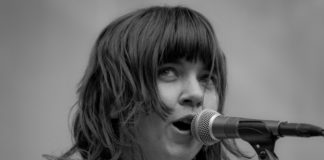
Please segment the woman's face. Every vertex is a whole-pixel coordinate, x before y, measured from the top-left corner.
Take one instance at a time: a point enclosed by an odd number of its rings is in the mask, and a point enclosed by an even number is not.
[[[209,70],[207,70],[201,61],[193,62],[182,59],[178,60],[180,61],[164,64],[159,67],[157,82],[159,96],[164,104],[173,110],[169,116],[164,120],[155,113],[145,116],[140,119],[138,130],[138,139],[142,150],[147,160],[192,160],[201,148],[202,144],[193,138],[190,132],[190,122],[193,115],[203,109],[210,109],[217,110],[218,104],[218,95],[214,85],[209,76]]]

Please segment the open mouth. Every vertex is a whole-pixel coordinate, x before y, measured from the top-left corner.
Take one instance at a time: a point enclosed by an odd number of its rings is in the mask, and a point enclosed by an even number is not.
[[[180,130],[185,131],[190,130],[190,124],[182,122],[174,122],[173,125]]]
[[[181,118],[178,120],[174,122],[173,123],[174,126],[181,131],[189,131],[191,127],[191,122],[193,118],[193,116],[191,115],[187,116],[186,116],[182,118]]]

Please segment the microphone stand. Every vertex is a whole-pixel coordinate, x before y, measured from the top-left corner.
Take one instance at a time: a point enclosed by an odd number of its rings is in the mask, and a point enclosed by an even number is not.
[[[278,160],[277,156],[274,152],[275,143],[279,136],[277,136],[276,131],[269,132],[270,129],[263,122],[259,121],[249,120],[245,120],[247,121],[241,121],[240,124],[239,133],[242,134],[241,138],[246,141],[253,147],[257,154],[260,160]],[[279,123],[275,122],[275,121],[271,124],[275,126],[279,124]],[[245,133],[250,133],[248,134],[243,134]]]
[[[274,136],[265,139],[261,141],[262,140],[248,140],[248,141],[254,149],[256,152],[260,160],[279,160],[275,153],[274,152],[275,143],[278,138]]]
[[[278,160],[278,158],[274,152],[275,142],[281,135],[278,130],[279,126],[286,129],[285,132],[286,135],[296,135],[304,137],[319,136],[324,136],[324,130],[321,128],[313,125],[305,124],[291,124],[287,126],[285,122],[275,121],[268,121],[266,125],[263,121],[256,120],[241,120],[238,130],[240,135],[242,139],[250,143],[258,155],[261,160]],[[298,133],[294,132],[298,131]]]

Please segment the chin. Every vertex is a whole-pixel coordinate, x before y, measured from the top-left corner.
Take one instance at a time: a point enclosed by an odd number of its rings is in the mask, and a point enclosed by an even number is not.
[[[145,156],[147,160],[191,160],[195,157],[202,147],[202,145],[198,143],[194,143],[189,145],[179,144],[171,143],[163,144],[163,143],[158,146],[154,147],[144,147],[144,156]]]
[[[169,146],[167,149],[167,153],[168,157],[167,160],[192,160],[198,153],[202,147],[202,145],[196,143],[193,145],[186,146],[180,145]]]

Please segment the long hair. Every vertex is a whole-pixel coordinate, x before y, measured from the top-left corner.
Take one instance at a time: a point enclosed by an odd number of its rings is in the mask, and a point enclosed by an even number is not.
[[[75,153],[79,153],[84,160],[120,159],[123,151],[133,146],[137,146],[135,152],[140,151],[134,137],[134,130],[138,124],[138,118],[144,114],[156,113],[164,119],[173,111],[161,103],[159,98],[156,81],[158,66],[164,63],[182,58],[193,61],[200,60],[210,68],[210,74],[216,77],[214,82],[219,97],[218,112],[222,113],[225,99],[226,85],[226,62],[225,57],[218,44],[212,25],[203,15],[189,8],[178,6],[174,7],[160,6],[154,6],[129,13],[111,22],[100,34],[94,45],[87,68],[78,88],[78,99],[73,124],[73,147],[60,157],[63,159],[69,157]],[[227,149],[234,154],[240,155],[233,142],[229,141],[223,141],[211,146],[204,146],[198,154],[196,159],[208,160],[226,157],[222,150]]]

